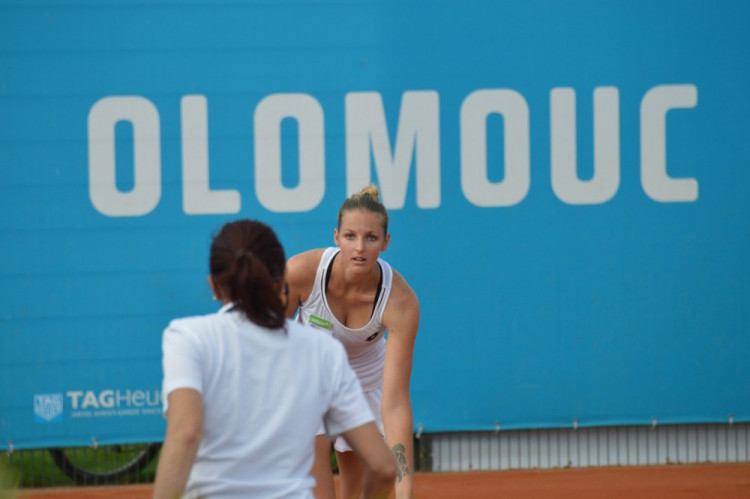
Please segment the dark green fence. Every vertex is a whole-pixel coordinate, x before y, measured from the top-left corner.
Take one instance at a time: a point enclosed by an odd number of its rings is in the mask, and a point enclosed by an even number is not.
[[[138,444],[103,446],[93,448],[37,449],[0,453],[0,490],[16,487],[23,488],[70,486],[77,485],[130,484],[153,482],[161,444]]]

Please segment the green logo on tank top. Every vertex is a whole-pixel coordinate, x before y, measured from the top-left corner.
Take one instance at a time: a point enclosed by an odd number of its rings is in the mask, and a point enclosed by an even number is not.
[[[312,314],[311,314],[309,319],[309,323],[316,326],[327,329],[331,329],[332,325],[333,324],[329,321],[319,317]]]

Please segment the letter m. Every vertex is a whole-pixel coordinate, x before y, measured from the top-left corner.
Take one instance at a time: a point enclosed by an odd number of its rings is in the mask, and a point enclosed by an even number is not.
[[[436,91],[410,91],[403,94],[396,136],[395,149],[392,149],[386,122],[382,96],[376,92],[350,92],[345,97],[346,119],[347,195],[357,192],[371,182],[371,158],[374,159],[378,182],[384,205],[390,209],[399,209],[404,206],[412,161],[414,157],[416,173],[416,203],[419,208],[437,208],[440,204],[440,179],[439,99]]]

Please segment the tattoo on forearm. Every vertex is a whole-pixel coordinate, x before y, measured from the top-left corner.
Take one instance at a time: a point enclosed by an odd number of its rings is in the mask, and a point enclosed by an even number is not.
[[[398,482],[402,481],[403,477],[409,474],[409,472],[406,455],[406,450],[403,444],[398,443],[392,448],[392,452],[396,459],[397,467],[397,478]]]

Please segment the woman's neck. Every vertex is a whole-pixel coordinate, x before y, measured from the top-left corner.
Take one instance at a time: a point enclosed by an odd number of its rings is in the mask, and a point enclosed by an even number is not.
[[[339,253],[333,263],[331,278],[337,285],[342,287],[346,290],[368,292],[376,289],[380,279],[380,272],[379,264],[376,262],[366,273],[352,272],[347,269],[345,263]]]

